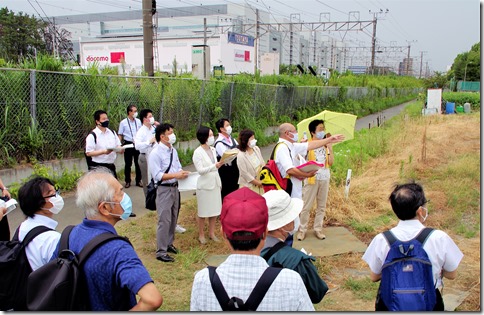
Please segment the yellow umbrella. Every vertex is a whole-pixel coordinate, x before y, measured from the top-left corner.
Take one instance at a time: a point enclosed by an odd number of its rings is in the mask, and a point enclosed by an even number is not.
[[[302,139],[304,131],[306,132],[309,140],[311,135],[308,128],[310,122],[316,119],[320,119],[324,121],[325,128],[327,133],[331,133],[332,135],[339,134],[343,134],[345,137],[345,141],[349,140],[354,138],[354,132],[356,120],[357,116],[351,114],[335,112],[325,110],[317,114],[303,120],[297,124],[297,128],[299,139]]]

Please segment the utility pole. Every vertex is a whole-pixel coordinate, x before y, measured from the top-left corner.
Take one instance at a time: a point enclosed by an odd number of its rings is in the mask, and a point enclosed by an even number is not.
[[[203,57],[203,75],[204,81],[206,78],[207,69],[206,60],[206,56],[207,38],[207,20],[208,19],[204,18],[204,28],[203,32],[204,36]]]
[[[381,8],[379,12],[372,12],[370,9],[368,13],[373,14],[373,32],[372,37],[371,66],[371,71],[372,75],[374,73],[375,61],[375,56],[376,40],[377,20],[377,18],[378,14],[382,14],[390,12],[389,11],[387,8],[384,12]]]
[[[406,75],[409,76],[410,70],[409,72],[410,58],[411,43],[416,41],[413,40],[411,41],[407,41],[408,45],[407,59],[406,66]]]
[[[151,0],[142,0],[143,22],[143,37],[144,59],[144,68],[148,75],[149,76],[154,76],[153,51],[153,26],[152,21],[153,11],[157,12],[156,11],[156,2]]]
[[[53,54],[55,59],[56,57],[56,32],[55,17],[53,17],[53,44],[52,42],[53,47],[52,47],[53,49]]]
[[[258,53],[259,45],[258,45],[260,33],[259,35],[259,9],[256,9],[256,36],[254,41],[255,55],[254,75],[258,74],[257,73],[258,67]]]
[[[420,61],[420,65],[419,80],[422,76],[422,70],[423,58],[423,54],[427,52],[425,51],[421,51]]]

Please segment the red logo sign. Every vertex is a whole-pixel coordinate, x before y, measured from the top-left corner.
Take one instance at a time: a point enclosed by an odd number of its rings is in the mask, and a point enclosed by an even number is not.
[[[110,55],[111,59],[111,63],[120,63],[125,60],[125,52],[111,52]]]

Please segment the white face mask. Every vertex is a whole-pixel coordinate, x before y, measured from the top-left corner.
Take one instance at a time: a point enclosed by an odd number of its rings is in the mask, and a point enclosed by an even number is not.
[[[211,146],[213,145],[215,140],[214,141],[214,136],[210,136],[207,141],[206,144],[210,146]]]
[[[290,131],[291,137],[292,135],[291,139],[295,142],[299,141],[298,140],[298,135],[297,131],[296,133],[291,133]]]
[[[226,132],[229,136],[232,132],[232,127],[230,126],[226,127],[228,128],[224,128],[226,129]]]
[[[254,148],[256,146],[257,140],[255,139],[251,139],[253,140],[250,140],[248,145],[250,148]]]
[[[295,218],[294,223],[294,227],[292,231],[287,231],[283,229],[282,230],[290,235],[294,235],[298,230],[300,223],[300,221],[299,216]]]
[[[64,204],[64,202],[63,197],[56,193],[56,196],[48,198],[49,202],[54,206],[52,208],[48,209],[43,208],[45,209],[43,210],[49,210],[51,213],[56,214],[60,213],[63,208]]]
[[[173,133],[169,135],[168,138],[168,143],[172,145],[176,142],[176,135]]]
[[[137,118],[138,116],[138,112],[136,112],[133,114],[133,118]]]
[[[150,117],[149,120],[150,120],[150,124],[153,125],[154,125],[155,120],[154,117]]]
[[[316,133],[316,137],[319,139],[324,139],[325,135],[326,135],[325,131],[321,131]]]

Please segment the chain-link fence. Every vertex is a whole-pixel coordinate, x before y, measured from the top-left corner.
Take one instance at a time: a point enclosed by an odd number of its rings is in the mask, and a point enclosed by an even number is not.
[[[126,117],[126,107],[131,104],[137,105],[138,109],[150,108],[159,121],[172,123],[176,127],[177,136],[182,140],[194,139],[198,126],[203,124],[214,127],[215,121],[223,117],[229,118],[236,130],[248,127],[253,128],[279,125],[281,121],[295,121],[301,111],[316,112],[326,109],[349,112],[362,115],[374,111],[374,107],[364,108],[354,102],[360,100],[377,100],[390,98],[416,96],[420,89],[384,89],[328,87],[324,86],[290,87],[260,84],[219,81],[205,81],[193,79],[183,79],[109,76],[12,69],[0,69],[0,110],[4,115],[0,122],[0,142],[2,146],[0,156],[3,166],[29,158],[40,160],[78,156],[83,151],[86,135],[94,126],[93,113],[99,109],[107,110],[111,128],[117,131],[120,121]],[[346,100],[353,100],[348,106]]]

